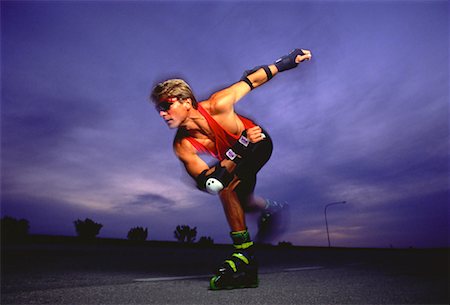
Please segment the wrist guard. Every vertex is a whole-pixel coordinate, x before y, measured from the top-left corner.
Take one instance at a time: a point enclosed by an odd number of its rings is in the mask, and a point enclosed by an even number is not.
[[[253,143],[252,143],[248,140],[246,130],[244,130],[241,135],[237,142],[229,149],[227,151],[225,154],[227,158],[228,159],[236,163],[237,164],[250,153]]]
[[[296,57],[299,55],[303,56],[304,55],[305,55],[303,51],[300,49],[296,49],[292,51],[287,55],[283,56],[277,60],[276,60],[274,64],[277,68],[279,73],[296,67],[297,67],[298,63],[295,62]]]
[[[222,166],[219,161],[214,167],[214,171],[210,174],[205,174],[210,170],[205,170],[196,178],[197,186],[200,190],[205,191],[213,195],[217,194],[231,182],[234,176],[228,172],[226,168]]]

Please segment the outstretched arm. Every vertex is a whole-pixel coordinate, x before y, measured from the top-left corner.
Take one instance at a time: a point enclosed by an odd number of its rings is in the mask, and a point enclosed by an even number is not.
[[[287,55],[283,56],[272,64],[263,66],[259,66],[245,72],[240,81],[212,95],[210,99],[216,107],[218,111],[222,110],[226,111],[233,107],[233,105],[252,90],[262,85],[274,77],[277,73],[292,69],[298,66],[299,63],[306,60],[310,60],[312,56],[311,51],[304,49],[296,49]]]
[[[249,86],[251,90],[263,84],[269,80],[278,73],[297,67],[300,62],[311,59],[312,55],[309,50],[301,49],[295,49],[287,55],[283,56],[277,60],[276,60],[274,64],[270,65],[256,67],[251,70],[246,70],[241,80]]]

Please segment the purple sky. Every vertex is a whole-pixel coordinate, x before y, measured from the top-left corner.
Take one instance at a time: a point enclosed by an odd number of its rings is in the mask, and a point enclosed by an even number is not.
[[[159,118],[147,98],[154,82],[173,77],[185,77],[200,100],[238,80],[244,70],[271,62],[295,48],[307,48],[313,51],[313,60],[296,69],[278,75],[269,83],[246,96],[237,106],[237,111],[254,119],[271,133],[275,146],[271,160],[260,173],[257,191],[262,196],[291,202],[291,224],[289,232],[280,238],[298,245],[327,246],[323,209],[327,203],[346,200],[348,204],[329,207],[328,215],[332,245],[354,247],[425,247],[448,246],[449,162],[449,88],[449,1],[309,1],[239,2],[85,1],[79,2],[57,1],[43,2],[1,1],[2,94],[1,99],[1,214],[30,220],[31,233],[75,235],[73,220],[88,217],[104,225],[99,236],[125,238],[129,228],[137,226],[148,227],[150,240],[174,240],[173,231],[178,224],[197,226],[199,236],[212,236],[216,242],[229,242],[227,225],[218,198],[196,190],[172,151],[171,145],[174,133]],[[250,217],[248,226],[256,235],[254,217]]]

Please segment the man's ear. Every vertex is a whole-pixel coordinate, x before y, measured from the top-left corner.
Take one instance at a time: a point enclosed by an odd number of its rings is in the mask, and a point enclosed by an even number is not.
[[[188,110],[192,108],[192,100],[190,98],[186,98],[188,99],[185,99],[184,104],[183,102],[184,107]]]

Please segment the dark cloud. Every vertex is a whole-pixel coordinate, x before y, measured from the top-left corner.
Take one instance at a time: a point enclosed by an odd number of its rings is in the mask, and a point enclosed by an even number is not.
[[[15,140],[16,142],[51,141],[58,141],[69,135],[72,130],[78,128],[97,128],[101,122],[109,119],[108,114],[102,106],[82,98],[76,99],[56,99],[53,97],[34,97],[23,104],[20,100],[20,95],[18,99],[5,99],[3,102],[2,131],[7,138],[5,145],[13,145]]]
[[[135,196],[135,200],[130,202],[129,204],[135,206],[149,206],[156,209],[161,210],[165,210],[169,209],[174,206],[175,202],[173,200],[166,197],[158,194],[149,193],[147,194],[143,194],[137,195]]]

